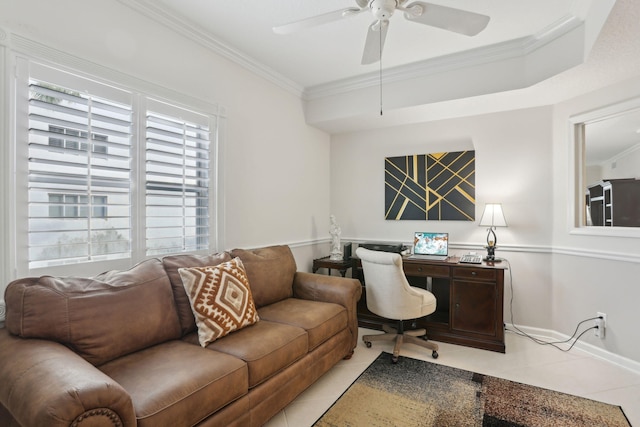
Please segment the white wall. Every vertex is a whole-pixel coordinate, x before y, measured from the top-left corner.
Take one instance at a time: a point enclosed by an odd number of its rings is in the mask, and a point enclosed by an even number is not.
[[[551,328],[550,282],[548,273],[551,265],[548,250],[551,240],[551,130],[552,108],[539,108],[445,120],[373,131],[357,132],[333,136],[331,144],[331,206],[341,225],[344,238],[365,241],[395,241],[410,243],[414,231],[449,231],[454,253],[463,253],[470,249],[481,250],[486,241],[486,229],[477,225],[485,203],[502,202],[508,227],[498,229],[498,256],[510,259],[514,290],[514,315],[518,324]],[[384,157],[463,150],[476,149],[476,221],[388,221],[384,219]],[[510,301],[509,283],[506,279],[506,302]]]
[[[554,142],[553,146],[554,166],[553,188],[554,200],[553,246],[557,253],[553,258],[552,272],[553,282],[553,322],[555,330],[569,330],[577,317],[594,315],[598,312],[605,312],[608,316],[607,336],[604,341],[589,337],[589,342],[597,347],[627,358],[640,362],[640,343],[637,327],[640,322],[640,312],[637,307],[640,300],[640,237],[631,237],[631,231],[624,237],[584,235],[571,232],[569,201],[573,199],[570,188],[570,163],[571,156],[568,121],[570,117],[640,96],[640,77],[596,91],[556,105],[554,111]]]
[[[0,0],[0,28],[6,36],[0,38],[0,44],[12,48],[14,34],[77,58],[78,65],[88,61],[155,84],[174,92],[221,105],[228,114],[223,130],[224,144],[222,149],[225,187],[223,241],[221,249],[237,247],[252,247],[282,243],[305,245],[328,238],[329,198],[329,164],[330,140],[327,134],[305,124],[301,102],[299,98],[232,62],[158,24],[116,1],[80,0]],[[13,274],[4,270],[0,292]],[[309,265],[306,252],[302,250],[302,264]],[[6,226],[8,220],[3,208],[1,222]],[[2,258],[6,260],[8,248],[3,248]],[[2,202],[3,207],[7,205],[6,197]],[[2,147],[10,142],[2,140]]]
[[[640,178],[640,144],[636,144],[636,145],[607,161],[603,162],[601,179],[613,179],[636,178]]]

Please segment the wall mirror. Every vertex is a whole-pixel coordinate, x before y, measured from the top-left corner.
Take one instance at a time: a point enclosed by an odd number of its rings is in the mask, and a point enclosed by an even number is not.
[[[640,98],[573,117],[571,120],[575,159],[574,187],[575,195],[574,213],[575,229],[590,234],[629,236],[640,236]]]

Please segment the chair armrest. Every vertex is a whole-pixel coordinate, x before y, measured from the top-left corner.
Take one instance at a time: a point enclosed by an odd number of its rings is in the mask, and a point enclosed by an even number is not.
[[[357,346],[358,332],[357,304],[361,297],[362,293],[362,285],[357,279],[353,279],[303,272],[296,272],[293,285],[293,294],[295,298],[318,301],[329,302],[339,304],[346,308],[348,317],[348,326],[352,336],[352,350]]]
[[[36,339],[25,339],[10,335],[6,329],[0,329],[0,402],[7,411],[0,411],[0,425],[12,424],[11,420],[1,419],[9,413],[20,426],[45,426],[52,427],[71,426],[75,421],[78,426],[84,425],[112,427],[116,426],[131,427],[136,426],[136,417],[130,396],[120,385],[68,348],[56,342]]]

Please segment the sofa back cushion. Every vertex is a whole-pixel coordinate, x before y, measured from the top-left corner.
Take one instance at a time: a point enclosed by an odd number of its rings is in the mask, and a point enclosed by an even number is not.
[[[253,250],[235,249],[230,252],[231,256],[240,258],[246,270],[255,304],[259,308],[285,299],[293,296],[293,279],[297,269],[294,257],[288,246],[272,246]]]
[[[180,338],[180,326],[169,280],[159,260],[152,259],[143,262],[126,271],[112,271],[90,278],[48,276],[20,279],[9,284],[5,292],[6,306],[6,326],[10,333],[26,338],[36,338],[52,340],[65,344],[92,364],[99,365],[116,358],[165,341]]]
[[[189,299],[185,290],[182,279],[178,271],[181,268],[204,267],[215,266],[231,260],[231,257],[227,252],[208,255],[193,255],[187,254],[179,255],[165,256],[162,261],[165,270],[170,279],[183,336],[196,330],[196,323]]]

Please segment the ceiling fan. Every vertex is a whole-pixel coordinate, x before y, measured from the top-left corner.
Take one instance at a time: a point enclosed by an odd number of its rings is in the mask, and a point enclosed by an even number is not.
[[[489,16],[463,10],[420,1],[415,1],[407,5],[408,0],[355,0],[357,6],[326,13],[279,26],[273,27],[273,31],[277,34],[288,34],[306,28],[323,24],[344,18],[354,16],[370,10],[375,20],[369,27],[362,58],[362,64],[370,64],[380,60],[389,24],[389,20],[396,10],[402,11],[407,20],[469,36],[474,36],[483,30],[490,20]]]

